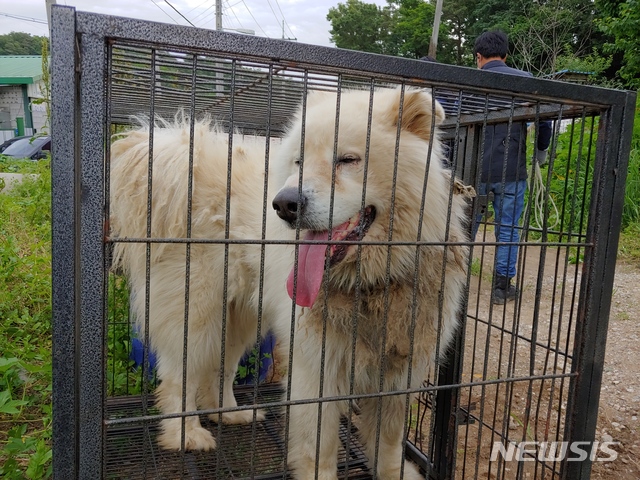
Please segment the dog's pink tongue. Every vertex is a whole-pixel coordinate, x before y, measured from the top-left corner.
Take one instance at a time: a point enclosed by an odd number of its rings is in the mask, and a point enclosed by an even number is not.
[[[314,303],[320,289],[324,273],[325,257],[327,245],[323,244],[302,244],[299,248],[297,276],[296,291],[295,301],[297,305],[304,307],[311,307]],[[327,240],[328,236],[327,232],[307,232],[303,240]],[[295,264],[287,278],[287,290],[289,295],[293,300],[294,286]]]

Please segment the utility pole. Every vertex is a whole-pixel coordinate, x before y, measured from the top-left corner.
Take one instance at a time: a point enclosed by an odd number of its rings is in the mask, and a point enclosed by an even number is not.
[[[222,0],[216,0],[216,30],[220,30],[219,31],[223,30],[222,23]]]
[[[436,57],[437,44],[438,40],[439,28],[441,19],[442,7],[443,0],[437,0],[435,13],[434,20],[433,30],[428,53],[431,57],[435,59]]]
[[[290,40],[297,41],[297,39],[296,37],[290,38],[292,37],[285,37],[285,21],[283,18],[282,25],[282,39],[285,40]]]

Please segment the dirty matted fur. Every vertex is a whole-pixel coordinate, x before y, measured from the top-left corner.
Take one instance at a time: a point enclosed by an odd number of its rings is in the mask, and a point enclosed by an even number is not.
[[[439,350],[443,352],[453,335],[464,291],[469,248],[455,243],[464,241],[465,201],[462,195],[453,195],[451,173],[441,165],[442,154],[436,125],[445,118],[442,108],[428,93],[414,89],[376,89],[369,128],[369,91],[343,91],[340,96],[339,134],[335,142],[337,94],[314,92],[307,97],[303,134],[302,109],[293,117],[290,130],[270,162],[266,240],[294,240],[298,229],[303,245],[266,245],[263,292],[259,291],[261,252],[260,245],[230,244],[190,244],[186,410],[236,406],[231,387],[238,361],[256,337],[257,314],[262,300],[262,332],[272,328],[282,345],[288,345],[293,300],[296,304],[290,397],[293,401],[319,398],[323,366],[323,397],[372,393],[385,392],[419,386]],[[198,239],[224,239],[227,231],[231,240],[262,238],[265,151],[263,142],[234,137],[231,164],[231,194],[227,211],[228,137],[205,122],[197,122],[193,142],[193,193],[190,237]],[[134,311],[141,333],[148,315],[151,346],[157,355],[160,385],[156,393],[162,413],[182,412],[183,341],[185,312],[186,244],[177,243],[151,243],[149,309],[146,313],[146,243],[116,243],[114,259],[129,277]],[[154,128],[152,181],[151,232],[152,238],[187,238],[190,122],[183,120]],[[111,146],[111,228],[113,237],[147,237],[149,129],[145,127],[129,132]],[[288,463],[298,480],[314,478],[316,462],[320,479],[337,479],[338,420],[349,411],[347,401],[323,401],[319,453],[316,459],[318,403],[291,405],[288,429]],[[406,395],[359,399],[358,432],[372,468],[376,463],[378,479],[399,479],[402,468],[406,479],[422,479],[413,463],[403,463],[402,441]],[[185,421],[185,448],[204,450],[215,448],[215,440],[194,415]],[[162,420],[159,441],[164,448],[181,449],[181,418]],[[223,316],[226,320],[224,405],[218,404]],[[224,413],[223,422],[242,423],[254,421],[252,410]],[[370,245],[366,242],[435,242],[431,245]],[[363,245],[323,245],[321,241],[362,240]],[[224,283],[225,254],[228,259],[227,290]],[[374,460],[379,427],[378,459]],[[425,183],[424,214],[421,208]],[[409,361],[413,372],[408,380]]]
[[[156,390],[156,403],[164,414],[182,412],[182,395],[186,297],[188,301],[188,339],[186,353],[186,411],[237,406],[232,387],[239,359],[256,341],[260,296],[262,292],[262,334],[270,330],[287,346],[291,305],[284,288],[291,247],[266,246],[264,291],[260,292],[261,245],[229,244],[226,255],[224,244],[191,243],[188,264],[186,243],[150,243],[149,312],[145,311],[147,288],[147,243],[115,243],[114,262],[128,277],[137,328],[143,339],[145,320],[148,316],[150,345],[157,358],[157,372],[161,383]],[[153,153],[150,215],[151,239],[192,239],[223,240],[228,226],[228,239],[239,241],[260,239],[263,213],[265,146],[264,139],[232,137],[229,218],[227,227],[227,179],[229,168],[229,137],[207,121],[196,122],[194,131],[191,224],[188,232],[190,121],[178,116],[174,123],[162,123],[153,128]],[[111,146],[111,193],[110,216],[111,235],[115,238],[147,238],[149,155],[149,126],[143,126],[124,135]],[[216,442],[210,431],[201,426],[198,415],[185,418],[184,447],[188,450],[208,450],[216,447]],[[181,418],[163,419],[158,440],[162,447],[174,450],[181,449]],[[223,413],[223,423],[248,423],[254,421],[254,411],[245,410]],[[269,215],[268,235],[279,239],[293,237],[274,215]],[[226,323],[223,402],[219,404],[223,319]],[[263,420],[264,414],[257,411],[256,420]],[[225,254],[229,263],[225,280]],[[218,422],[218,414],[211,414],[209,418]]]
[[[382,379],[382,392],[419,387],[435,357],[439,329],[440,353],[445,349],[455,330],[465,286],[468,248],[454,243],[468,241],[464,228],[466,220],[464,195],[453,195],[451,173],[442,166],[442,153],[436,125],[444,119],[442,107],[423,91],[407,89],[402,97],[400,89],[382,89],[374,92],[370,131],[370,144],[367,148],[369,91],[352,91],[341,94],[337,150],[334,159],[334,139],[337,98],[333,93],[311,93],[306,107],[304,156],[301,152],[302,111],[298,112],[274,169],[283,185],[273,204],[280,202],[279,214],[293,225],[299,223],[306,239],[329,238],[329,211],[333,208],[331,239],[354,239],[347,234],[356,224],[362,242],[453,242],[450,246],[380,245],[349,246],[345,254],[334,246],[326,253],[329,266],[317,293],[308,279],[312,252],[300,249],[296,289],[289,285],[290,295],[302,298],[297,313],[292,364],[291,400],[317,398],[320,394],[320,370],[324,359],[323,397],[379,393]],[[322,402],[319,458],[316,458],[318,404],[293,405],[290,413],[288,461],[298,479],[314,478],[317,462],[320,479],[337,479],[338,428],[340,416],[348,413],[348,401]],[[377,479],[399,479],[402,467],[405,480],[422,478],[414,464],[403,462],[402,439],[405,420],[405,395],[358,399],[359,413],[356,427],[372,469],[378,427],[380,431],[377,464]],[[297,199],[301,208],[291,215],[284,213],[287,203]],[[299,161],[303,162],[302,199],[298,199]],[[425,179],[427,183],[424,212],[420,214]],[[331,208],[332,178],[334,168],[333,204]],[[411,357],[412,375],[409,383],[408,372]],[[357,345],[352,355],[354,331]],[[350,380],[352,367],[355,373],[352,386]]]

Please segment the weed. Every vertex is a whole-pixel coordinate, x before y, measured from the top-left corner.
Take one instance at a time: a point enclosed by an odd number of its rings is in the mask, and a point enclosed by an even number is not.
[[[472,261],[470,269],[472,275],[475,276],[479,276],[481,272],[482,268],[481,267],[481,262],[479,258],[473,258]]]
[[[1,321],[0,350],[0,425],[0,477],[8,479],[38,479],[51,477],[51,304],[51,242],[50,173],[48,161],[28,162],[0,157],[0,170],[21,173],[34,173],[34,177],[27,177],[10,191],[0,193],[0,315]]]
[[[640,262],[640,221],[630,225],[622,231],[618,251],[618,258],[631,262]]]

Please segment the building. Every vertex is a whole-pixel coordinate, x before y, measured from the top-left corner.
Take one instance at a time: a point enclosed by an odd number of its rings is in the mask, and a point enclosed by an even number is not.
[[[591,78],[594,74],[594,72],[579,71],[575,70],[565,69],[543,76],[542,78],[565,81],[570,83],[587,84],[591,81]]]
[[[42,92],[44,87],[42,68],[42,57],[38,55],[6,55],[0,57],[0,142],[17,135],[30,135],[41,132],[46,125],[47,120],[46,105],[37,102],[44,97]]]

